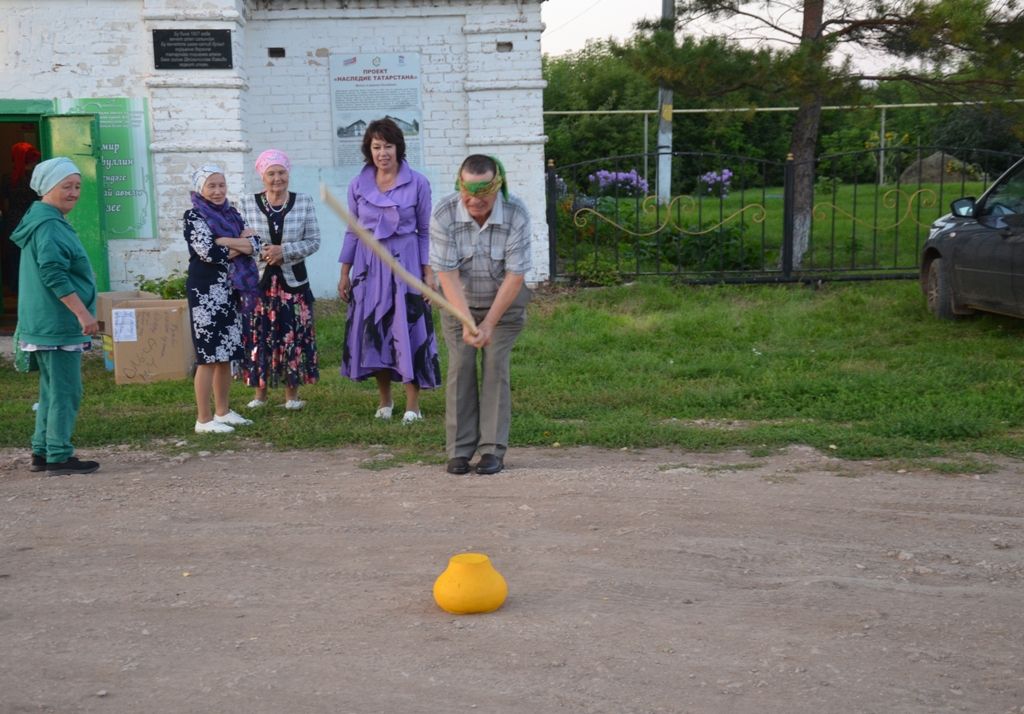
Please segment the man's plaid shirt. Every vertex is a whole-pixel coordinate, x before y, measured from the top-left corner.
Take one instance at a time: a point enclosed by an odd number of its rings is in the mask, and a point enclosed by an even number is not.
[[[499,196],[485,225],[481,228],[469,214],[462,202],[458,192],[442,199],[433,209],[430,230],[430,264],[436,272],[448,272],[458,269],[468,305],[472,308],[486,308],[490,307],[506,273],[525,274],[531,269],[531,226],[528,212],[524,204],[514,195],[507,199]]]

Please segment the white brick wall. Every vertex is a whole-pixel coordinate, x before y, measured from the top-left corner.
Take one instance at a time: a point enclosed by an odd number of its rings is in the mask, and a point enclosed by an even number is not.
[[[0,25],[0,88],[3,97],[12,99],[139,96],[145,94],[144,75],[130,70],[153,66],[148,34],[141,32],[140,15],[141,1],[95,0],[74,2],[67,0],[8,0],[2,4],[3,21]]]
[[[322,179],[342,194],[347,180],[334,170],[328,63],[331,53],[419,53],[422,68],[423,165],[416,167],[429,177],[436,197],[449,192],[457,166],[468,152],[494,153],[505,161],[512,190],[527,202],[534,222],[534,283],[548,278],[544,193],[539,0],[438,0],[429,4],[414,0],[203,0],[6,0],[0,34],[0,99],[47,99],[69,97],[149,97],[158,228],[158,239],[109,241],[112,288],[131,287],[138,275],[154,276],[185,268],[186,256],[179,220],[188,203],[188,173],[197,164],[215,162],[225,167],[232,195],[261,187],[251,165],[256,154],[269,145],[286,150],[292,158],[295,189],[313,193]],[[232,29],[234,70],[154,71],[151,29]],[[339,228],[327,236],[313,276],[317,295],[334,294]],[[267,47],[284,47],[286,58],[268,58]],[[338,226],[320,209],[325,229]]]

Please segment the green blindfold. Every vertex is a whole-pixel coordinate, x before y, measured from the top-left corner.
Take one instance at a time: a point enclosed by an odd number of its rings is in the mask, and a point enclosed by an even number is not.
[[[474,196],[488,196],[496,193],[501,189],[503,182],[499,174],[488,181],[473,181],[467,182],[459,178],[456,184],[458,190],[463,191]]]
[[[507,184],[505,169],[501,161],[492,156],[490,158],[494,161],[497,168],[497,173],[490,181],[476,181],[466,182],[462,180],[461,175],[456,178],[455,187],[456,191],[464,191],[473,196],[488,196],[498,192],[500,190],[504,198],[508,200],[509,194]]]

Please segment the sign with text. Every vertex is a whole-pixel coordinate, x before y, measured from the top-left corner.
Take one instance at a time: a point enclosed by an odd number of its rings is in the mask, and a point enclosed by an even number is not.
[[[154,67],[159,70],[176,69],[229,69],[233,67],[232,56],[231,31],[210,29],[153,29]]]
[[[331,54],[330,59],[330,85],[334,139],[334,163],[336,167],[362,167],[364,163],[361,146],[366,127],[372,120],[387,117],[393,120],[403,132],[406,145],[406,158],[413,169],[422,165],[420,130],[422,116],[419,55],[415,53],[398,54]]]
[[[103,178],[102,196],[103,206],[103,232],[106,239],[128,238],[151,239],[156,236],[153,185],[149,150],[149,125],[147,100],[143,98],[100,98],[96,99],[57,99],[57,111],[69,114],[97,114],[99,124],[100,156]]]

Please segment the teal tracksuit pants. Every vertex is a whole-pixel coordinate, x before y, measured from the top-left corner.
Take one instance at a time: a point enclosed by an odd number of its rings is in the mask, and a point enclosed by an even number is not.
[[[82,353],[78,351],[68,351],[57,349],[36,351],[34,357],[39,367],[39,401],[36,417],[35,430],[32,439],[33,454],[44,455],[49,463],[62,463],[75,454],[71,439],[75,426],[83,392],[81,372]]]

